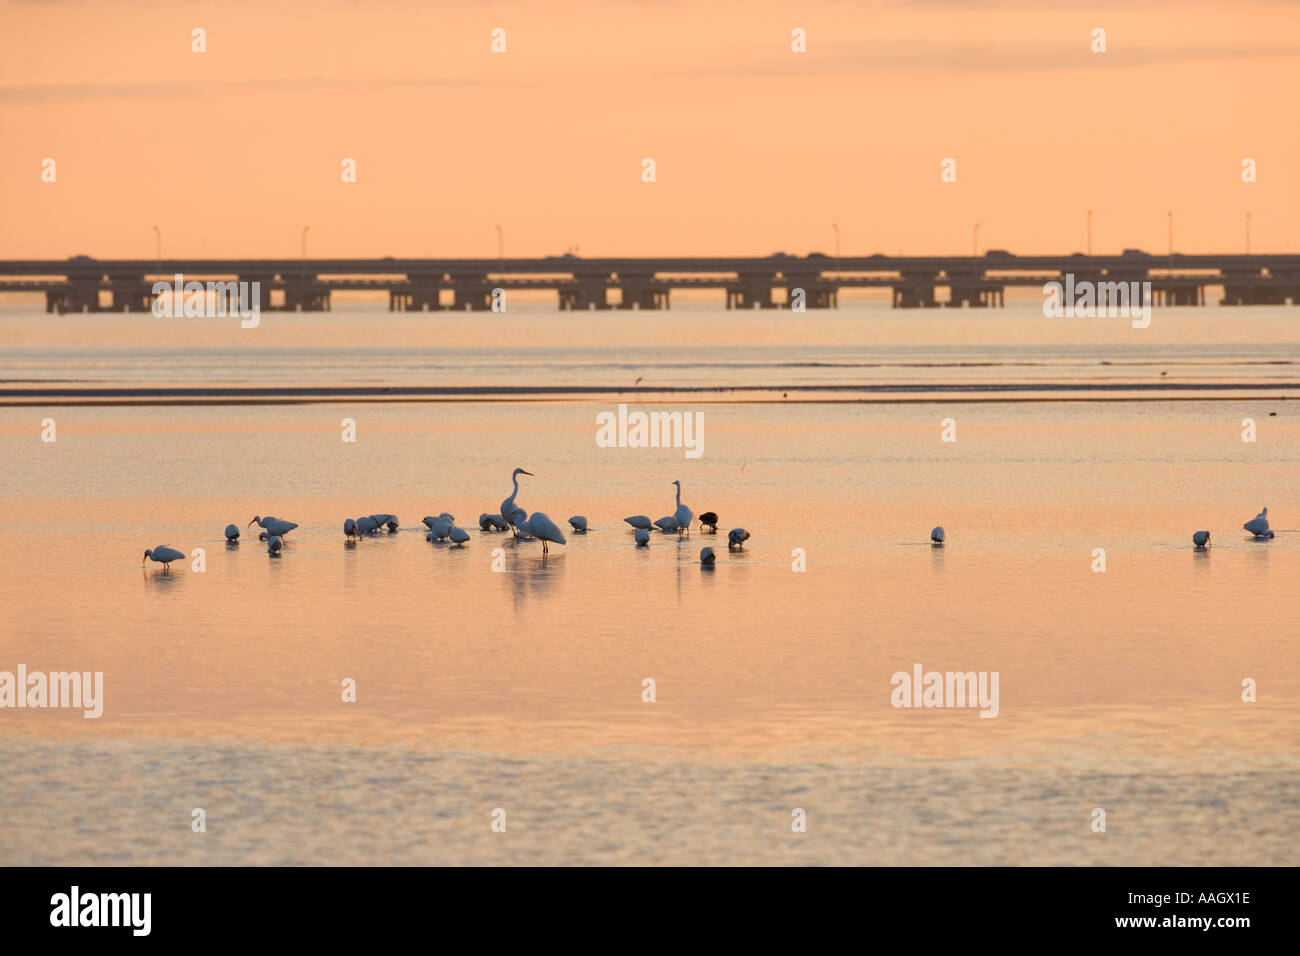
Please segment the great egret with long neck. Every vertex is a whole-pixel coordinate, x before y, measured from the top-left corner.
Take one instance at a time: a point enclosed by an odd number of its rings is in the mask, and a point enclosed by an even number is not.
[[[689,534],[690,524],[694,518],[694,514],[692,510],[681,502],[681,484],[680,480],[676,480],[672,483],[677,487],[676,496],[676,509],[674,515],[677,523],[679,534],[683,529]]]
[[[530,476],[534,476],[521,467],[517,467],[512,474],[513,489],[511,495],[502,502],[500,513],[506,523],[518,528],[513,519],[516,508],[515,500],[519,490],[518,476],[521,474]]]

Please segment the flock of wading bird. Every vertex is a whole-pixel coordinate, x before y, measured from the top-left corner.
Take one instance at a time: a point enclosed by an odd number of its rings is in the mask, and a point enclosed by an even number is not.
[[[541,540],[544,558],[548,553],[550,543],[567,544],[563,530],[544,512],[529,513],[517,503],[520,475],[534,476],[522,468],[516,468],[512,474],[512,492],[502,501],[499,513],[479,515],[479,526],[482,533],[513,533],[516,540]],[[697,515],[681,501],[681,481],[676,479],[676,506],[673,513],[653,521],[645,515],[635,515],[623,519],[633,530],[636,547],[648,547],[652,528],[657,528],[662,534],[689,535],[692,522],[699,520],[702,532],[717,533],[718,516],[711,511]],[[449,542],[460,548],[471,539],[469,532],[455,524],[454,515],[445,512],[421,519],[427,528],[426,541]],[[381,513],[345,520],[343,530],[346,537],[352,539],[385,531],[395,533],[399,526],[397,516]],[[263,529],[258,538],[265,541],[268,553],[274,556],[281,553],[286,534],[298,527],[296,523],[271,516],[255,516],[248,524],[256,523]],[[1242,526],[1256,541],[1274,538],[1265,507],[1256,517]],[[168,568],[170,563],[185,558],[184,553],[164,544],[145,551],[142,561],[150,559]],[[728,550],[741,550],[751,534],[744,528],[733,528],[728,533]],[[588,519],[580,514],[567,519],[575,535],[588,532]],[[1203,551],[1210,544],[1210,531],[1200,530],[1193,534],[1193,546]],[[700,553],[700,564],[708,569],[714,565],[716,557],[713,547],[704,547]],[[930,539],[933,546],[942,547],[947,536],[942,526],[933,528]],[[237,542],[241,533],[238,526],[231,524],[225,530],[227,542]]]
[[[512,474],[512,492],[501,504],[499,513],[479,515],[479,528],[482,533],[512,533],[517,540],[536,540],[542,543],[544,558],[549,552],[549,543],[568,544],[563,531],[547,514],[540,512],[529,513],[517,503],[520,475],[534,476],[522,468],[516,468]],[[648,547],[652,528],[657,528],[662,534],[689,535],[692,524],[698,519],[701,532],[717,534],[718,515],[710,511],[697,515],[681,501],[681,481],[676,480],[676,506],[673,513],[653,521],[642,514],[623,519],[632,528],[636,547]],[[454,515],[444,512],[436,516],[427,516],[422,519],[427,528],[426,541],[450,543],[461,548],[471,537],[468,531],[456,525]],[[381,513],[343,521],[343,533],[349,539],[398,531],[399,521],[393,514]],[[275,517],[258,515],[249,522],[262,528],[258,539],[265,541],[268,553],[274,557],[282,552],[286,534],[298,527],[296,523]],[[150,559],[168,568],[170,563],[185,558],[184,553],[164,544],[145,551],[142,561]],[[743,528],[733,528],[728,533],[728,550],[742,550],[751,533]],[[588,533],[588,518],[576,514],[567,520],[575,534]],[[710,569],[717,559],[713,547],[704,547],[700,553],[700,565]],[[236,524],[230,524],[224,529],[227,542],[237,543],[242,532]],[[941,543],[943,531],[935,528]]]

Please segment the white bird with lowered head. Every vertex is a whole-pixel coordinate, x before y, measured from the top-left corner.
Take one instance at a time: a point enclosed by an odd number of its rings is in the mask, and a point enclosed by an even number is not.
[[[520,528],[531,537],[543,541],[543,556],[548,555],[548,543],[567,544],[566,540],[561,530],[545,513],[535,512],[523,522]]]
[[[146,558],[163,564],[165,570],[169,570],[169,564],[174,561],[182,560],[186,557],[184,553],[165,545],[161,545],[145,551],[142,558],[142,567]]]
[[[255,523],[262,527],[268,536],[282,536],[299,526],[293,522],[268,516],[264,518],[256,515],[249,523],[250,526]]]
[[[1274,536],[1269,527],[1269,523],[1267,517],[1267,506],[1255,518],[1245,523],[1243,528],[1258,538],[1267,537]]]

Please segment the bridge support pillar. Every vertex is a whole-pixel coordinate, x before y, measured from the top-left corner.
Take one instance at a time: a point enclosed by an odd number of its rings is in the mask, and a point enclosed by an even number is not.
[[[1153,288],[1153,304],[1165,306],[1198,306],[1204,304],[1204,288],[1200,286],[1183,287],[1175,286],[1173,287]]]
[[[111,311],[120,312],[151,311],[154,298],[151,289],[151,284],[146,284],[143,277],[139,276],[110,276]]]
[[[330,310],[330,291],[328,287],[318,285],[314,284],[286,284],[284,292],[284,310],[289,311],[313,312]]]
[[[439,285],[435,282],[414,283],[406,294],[401,311],[438,311],[442,309]]]
[[[893,296],[892,304],[894,308],[936,308],[938,304],[935,298],[935,288],[933,284],[920,285],[914,284],[894,286],[892,290]]]
[[[65,289],[55,293],[55,307],[59,313],[79,312],[97,312],[102,311],[99,301],[99,278],[91,280],[71,280]],[[49,303],[47,297],[47,309]]]
[[[618,308],[622,310],[638,309],[643,310],[669,310],[669,290],[665,288],[658,288],[648,285],[622,285],[621,290],[621,298]]]
[[[945,305],[950,308],[968,307],[973,308],[1000,307],[1005,305],[1004,287],[996,286],[986,286],[952,285],[950,289],[949,301]]]
[[[1300,287],[1270,286],[1238,281],[1224,284],[1224,293],[1219,305],[1284,305],[1289,299],[1292,305],[1300,304]]]
[[[610,308],[607,295],[607,289],[606,285],[581,284],[564,288],[559,291],[560,310],[604,310]]]
[[[756,308],[769,309],[775,308],[776,304],[772,298],[773,286],[769,283],[764,284],[751,284],[729,287],[726,291],[728,309],[752,309]]]
[[[492,290],[483,285],[470,286],[454,286],[453,309],[462,311],[466,310],[477,311],[490,311],[492,304]]]

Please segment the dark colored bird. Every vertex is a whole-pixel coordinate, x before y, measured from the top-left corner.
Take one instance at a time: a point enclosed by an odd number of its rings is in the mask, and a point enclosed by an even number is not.
[[[710,528],[712,534],[717,532],[718,515],[712,512],[705,512],[698,516],[701,524],[702,529],[706,527]]]

